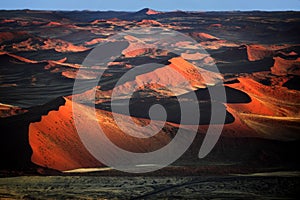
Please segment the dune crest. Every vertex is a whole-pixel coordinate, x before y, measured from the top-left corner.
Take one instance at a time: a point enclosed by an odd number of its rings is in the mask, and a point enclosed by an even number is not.
[[[194,32],[190,34],[191,36],[197,40],[204,41],[216,41],[220,40],[220,39],[210,34],[202,32]]]

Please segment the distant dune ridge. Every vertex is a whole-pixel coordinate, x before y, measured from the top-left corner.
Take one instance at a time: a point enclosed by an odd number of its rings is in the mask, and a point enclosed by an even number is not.
[[[64,171],[82,168],[107,167],[91,155],[81,141],[74,124],[72,106],[74,95],[79,102],[75,102],[82,110],[82,115],[78,117],[82,123],[86,122],[86,132],[92,132],[93,128],[88,125],[88,120],[96,120],[110,139],[121,148],[134,152],[148,152],[156,150],[169,143],[175,135],[180,123],[181,115],[174,93],[166,87],[172,88],[182,97],[186,97],[189,92],[195,92],[199,104],[201,117],[198,124],[183,124],[185,131],[197,125],[198,134],[190,148],[173,166],[188,167],[192,166],[197,173],[209,171],[219,173],[259,171],[263,169],[272,169],[299,170],[297,154],[300,136],[300,98],[299,83],[300,77],[299,12],[161,12],[146,8],[137,12],[63,11],[0,11],[0,125],[1,131],[0,154],[3,161],[0,165],[1,173],[8,173],[14,170],[25,171],[30,169],[37,173],[51,173],[45,169]],[[101,64],[88,68],[81,64],[94,47],[104,42],[115,42],[109,37],[117,33],[137,26],[142,28],[149,27],[157,27],[173,29],[193,38],[198,44],[193,45],[188,41],[183,41],[173,44],[174,48],[181,49],[184,53],[177,55],[165,49],[158,49],[152,44],[146,45],[133,36],[123,38],[127,41],[121,56],[112,61],[104,72]],[[149,139],[137,139],[122,132],[112,118],[111,103],[122,106],[124,101],[130,99],[131,116],[115,113],[126,121],[131,118],[142,127],[150,122],[147,108],[157,102],[165,106],[168,113],[167,121],[160,133]],[[221,137],[214,150],[203,160],[198,160],[198,152],[208,127],[211,114],[211,105],[226,110],[225,123]],[[121,76],[138,65],[160,62],[161,66],[138,75],[121,85],[115,85]],[[227,98],[226,102],[210,96],[208,88],[217,92],[224,85]],[[103,72],[103,76],[97,87],[84,89],[84,82],[96,79],[99,72]],[[81,91],[72,95],[75,78],[83,82]],[[117,101],[112,102],[111,97],[114,88],[124,95]],[[95,103],[97,119],[86,114],[91,108]],[[190,85],[183,85],[182,80],[175,76],[175,71],[187,80]],[[125,92],[140,85],[138,91],[131,96]],[[212,68],[215,63],[220,73]],[[137,131],[128,125],[128,131]],[[83,72],[77,77],[80,67]],[[198,52],[199,47],[206,51]],[[141,85],[146,82],[150,84]]]

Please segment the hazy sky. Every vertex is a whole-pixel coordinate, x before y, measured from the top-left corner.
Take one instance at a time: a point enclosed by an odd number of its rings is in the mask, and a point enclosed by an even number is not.
[[[146,7],[162,11],[177,10],[199,11],[216,10],[296,10],[300,11],[300,0],[1,0],[1,9],[29,9],[64,10],[113,10],[136,11]]]

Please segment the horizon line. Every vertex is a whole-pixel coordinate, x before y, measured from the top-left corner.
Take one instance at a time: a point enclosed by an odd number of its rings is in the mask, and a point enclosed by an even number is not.
[[[192,13],[211,12],[253,12],[257,11],[262,12],[299,12],[300,10],[300,9],[296,10],[291,9],[275,10],[269,9],[271,10],[263,9],[265,10],[259,9],[247,9],[227,10],[179,10],[181,9],[175,10],[158,10],[150,8],[144,8],[137,10],[114,10],[110,9],[104,10],[82,9],[48,9],[32,8],[34,9],[28,8],[21,8],[9,9],[1,8],[0,11],[24,11],[28,10],[33,11],[70,11],[70,12],[74,11],[85,12],[83,11],[90,12],[137,12],[141,11],[145,9],[150,9],[159,12],[166,12],[164,13],[173,12],[188,12]]]

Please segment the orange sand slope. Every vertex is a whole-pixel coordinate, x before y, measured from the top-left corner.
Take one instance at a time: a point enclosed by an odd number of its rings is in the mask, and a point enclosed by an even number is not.
[[[72,110],[72,101],[65,99],[66,101],[65,105],[60,107],[58,111],[50,111],[47,116],[43,116],[40,122],[37,122],[30,124],[29,131],[29,136],[30,144],[33,150],[32,161],[41,166],[61,170],[66,170],[87,167],[99,167],[103,166],[100,162],[95,159],[86,149],[81,142],[74,125]],[[137,139],[122,132],[113,121],[111,113],[98,110],[97,113],[97,119],[104,132],[112,142],[124,149],[134,152],[146,152],[158,149],[165,145],[171,140],[171,136],[174,129],[168,124],[161,132],[149,139]],[[86,123],[86,132],[88,133],[95,129],[87,123],[90,120],[95,120],[93,116],[87,115],[91,108],[83,105],[79,105],[82,109],[82,114],[78,116],[81,122]],[[135,119],[138,124],[148,124],[150,120],[143,120]],[[125,122],[128,121],[128,116],[123,116]],[[134,132],[135,130],[128,128],[128,131]]]
[[[289,90],[286,88],[279,86],[267,86],[257,82],[250,78],[238,78],[239,83],[231,84],[229,86],[247,93],[251,98],[251,102],[247,104],[227,104],[227,106],[235,117],[235,118],[240,120],[242,124],[246,125],[254,131],[257,132],[260,137],[271,139],[284,140],[290,140],[299,139],[300,111],[300,92],[295,90]]]

